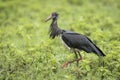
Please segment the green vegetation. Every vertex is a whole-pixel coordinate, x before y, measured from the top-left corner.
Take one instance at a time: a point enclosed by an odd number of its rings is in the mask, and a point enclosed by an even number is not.
[[[120,80],[120,0],[0,0],[0,80]],[[65,62],[74,59],[74,54],[68,51],[63,47],[58,38],[56,38],[53,40],[49,39],[48,32],[50,22],[46,23],[43,22],[46,17],[52,12],[57,11],[60,14],[58,22],[59,26],[63,29],[70,30],[87,35],[90,38],[101,48],[106,55],[106,57],[98,57],[94,54],[88,54],[84,52],[81,52],[83,59],[79,64],[78,68],[76,67],[76,63],[71,64],[66,68],[62,70],[61,65]]]

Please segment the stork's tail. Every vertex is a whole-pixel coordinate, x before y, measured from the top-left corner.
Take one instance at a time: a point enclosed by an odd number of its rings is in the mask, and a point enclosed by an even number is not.
[[[100,50],[95,44],[94,46],[96,47],[95,52],[98,56],[107,56],[101,51],[103,50]]]

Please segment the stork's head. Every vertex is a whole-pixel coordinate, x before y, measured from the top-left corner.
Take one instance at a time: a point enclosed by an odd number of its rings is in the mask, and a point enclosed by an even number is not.
[[[54,12],[50,14],[50,16],[44,21],[46,22],[51,19],[57,19],[58,15],[58,13]]]

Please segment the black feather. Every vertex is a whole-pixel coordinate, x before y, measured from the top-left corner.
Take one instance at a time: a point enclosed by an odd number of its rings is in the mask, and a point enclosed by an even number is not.
[[[92,52],[98,55],[99,56],[105,56],[103,52],[93,43],[90,39],[85,36],[81,34],[76,33],[69,31],[67,31],[63,33],[62,36],[63,41],[71,48],[75,48],[80,50],[84,50],[85,52],[90,53]]]
[[[58,27],[56,19],[54,19],[51,24],[50,27],[49,31],[50,35],[50,38],[54,39],[55,37],[62,33],[62,30]]]

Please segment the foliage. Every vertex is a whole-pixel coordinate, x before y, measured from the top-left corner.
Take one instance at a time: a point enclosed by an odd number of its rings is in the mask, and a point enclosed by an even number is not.
[[[0,0],[0,80],[120,80],[120,19],[120,0],[60,0],[62,1],[54,0],[28,0],[24,1],[20,0]],[[88,54],[84,52],[81,52],[83,59],[79,64],[78,68],[76,67],[76,63],[71,64],[66,68],[62,70],[61,65],[65,62],[75,58],[72,52],[65,50],[57,38],[54,40],[49,39],[48,33],[48,29],[51,22],[44,23],[44,19],[52,12],[57,11],[60,14],[59,17],[58,23],[62,29],[70,30],[87,35],[90,38],[101,48],[106,55],[106,57],[98,57],[93,54]]]

